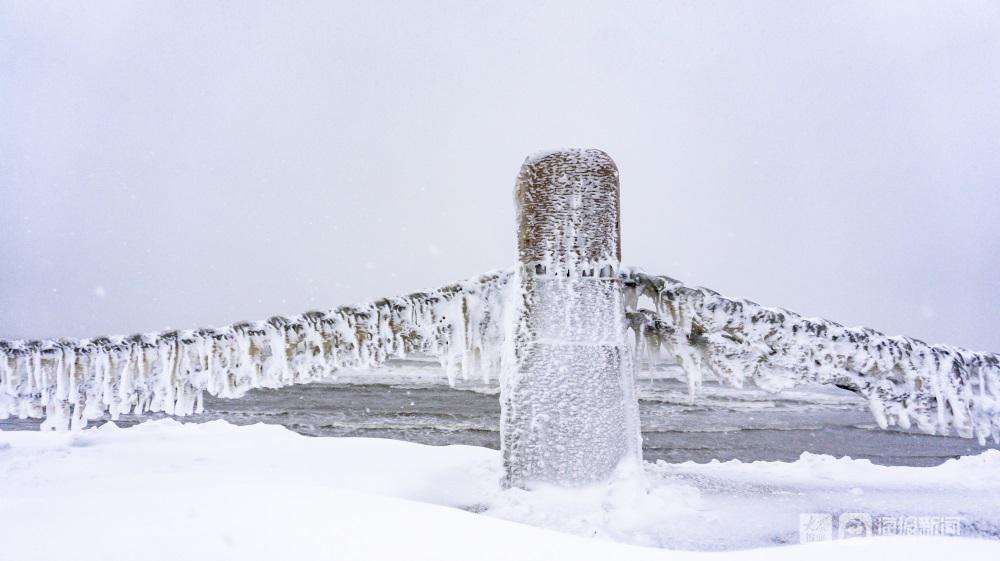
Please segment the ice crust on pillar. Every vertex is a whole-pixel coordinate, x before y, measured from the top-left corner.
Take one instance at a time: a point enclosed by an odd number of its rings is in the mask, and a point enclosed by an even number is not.
[[[510,351],[505,355],[501,383],[501,442],[506,486],[527,486],[533,483],[580,485],[607,478],[623,460],[640,458],[640,440],[631,351],[626,333],[626,319],[621,280],[619,276],[620,259],[618,171],[613,161],[603,151],[574,149],[540,153],[525,160],[516,183],[519,261],[513,284],[520,289],[520,296],[508,304],[514,306]]]

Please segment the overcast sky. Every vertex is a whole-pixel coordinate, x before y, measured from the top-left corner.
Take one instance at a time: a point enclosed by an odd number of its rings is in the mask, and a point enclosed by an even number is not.
[[[624,260],[653,272],[812,316],[983,350],[1000,351],[1000,2],[665,2],[643,3],[317,2],[4,2],[0,4],[0,338],[85,336],[216,325],[325,308],[437,286],[515,262],[513,180],[526,154],[561,145],[603,148],[621,169]]]

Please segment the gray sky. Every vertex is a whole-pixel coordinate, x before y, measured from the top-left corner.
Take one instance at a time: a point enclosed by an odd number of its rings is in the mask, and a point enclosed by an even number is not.
[[[599,147],[612,154],[622,171],[624,261],[647,270],[809,315],[985,350],[1000,348],[1000,2],[786,2],[524,3],[436,2],[418,3],[140,2],[40,3],[5,0],[0,12],[0,337],[86,336],[215,325],[324,308],[431,287],[514,263],[513,181],[524,156],[539,149],[563,146]]]

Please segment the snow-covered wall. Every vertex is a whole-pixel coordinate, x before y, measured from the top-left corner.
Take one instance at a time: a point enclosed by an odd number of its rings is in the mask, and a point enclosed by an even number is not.
[[[880,426],[916,427],[930,434],[949,434],[953,431],[963,437],[1000,442],[1000,355],[926,343],[906,337],[890,337],[869,328],[844,326],[824,319],[806,318],[788,310],[764,307],[750,301],[726,298],[707,288],[692,288],[666,276],[652,276],[635,269],[624,273],[630,323],[638,345],[654,362],[663,350],[684,369],[692,393],[696,392],[706,373],[737,387],[749,382],[774,392],[801,383],[833,384],[856,392],[867,398],[872,412]],[[655,310],[637,309],[642,296],[650,299]]]
[[[449,375],[498,372],[503,338],[503,293],[512,274],[504,270],[428,292],[417,293],[324,312],[309,312],[298,316],[235,324],[228,327],[81,340],[29,341],[0,341],[0,416],[46,417],[45,428],[86,425],[86,421],[109,412],[113,419],[122,414],[156,411],[185,416],[201,410],[203,391],[219,397],[239,397],[252,388],[273,388],[330,378],[338,368],[373,368],[390,359],[418,353],[439,357]]]

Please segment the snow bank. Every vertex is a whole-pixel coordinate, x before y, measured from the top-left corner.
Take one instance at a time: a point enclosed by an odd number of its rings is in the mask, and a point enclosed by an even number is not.
[[[390,440],[304,437],[272,425],[235,426],[220,421],[188,425],[165,419],[122,430],[111,424],[78,432],[0,432],[0,556],[4,559],[241,559],[542,559],[798,559],[815,556],[859,559],[969,557],[989,560],[1000,555],[1000,542],[980,539],[881,538],[715,553],[642,548],[631,544],[692,549],[735,549],[798,542],[799,514],[855,512],[960,516],[963,535],[995,533],[1000,517],[1000,453],[990,452],[932,468],[887,468],[860,461],[806,455],[798,462],[663,464],[625,467],[609,484],[571,490],[547,487],[501,490],[499,451],[465,446],[432,447]]]

